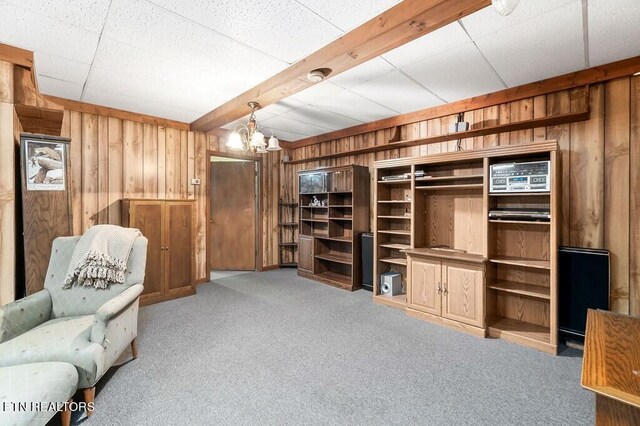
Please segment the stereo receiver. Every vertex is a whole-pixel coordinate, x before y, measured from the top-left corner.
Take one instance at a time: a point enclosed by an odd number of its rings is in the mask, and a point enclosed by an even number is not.
[[[504,163],[491,165],[490,170],[490,192],[494,193],[507,192],[550,192],[550,161],[534,161],[532,162],[524,162]]]

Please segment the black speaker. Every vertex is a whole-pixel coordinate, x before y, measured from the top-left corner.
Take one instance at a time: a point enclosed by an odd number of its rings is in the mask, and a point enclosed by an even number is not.
[[[361,249],[362,282],[361,284],[363,288],[372,291],[373,289],[373,233],[363,233],[361,236],[361,243],[362,251]]]
[[[570,247],[560,247],[558,259],[559,272],[558,276],[559,296],[559,329],[561,338],[577,341],[584,341],[587,312],[587,308],[609,310],[609,287],[610,283],[609,260],[609,252],[605,250]]]

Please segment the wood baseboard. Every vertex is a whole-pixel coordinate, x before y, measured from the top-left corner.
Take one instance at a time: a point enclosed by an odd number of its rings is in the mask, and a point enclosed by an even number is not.
[[[445,318],[433,315],[409,308],[406,308],[405,311],[408,316],[453,329],[482,338],[486,337],[486,331],[485,329],[450,320]]]
[[[149,297],[141,296],[140,299],[140,306],[145,306],[166,301],[188,296],[196,294],[195,287],[191,286],[173,290],[170,293],[157,296],[153,296]]]
[[[279,269],[279,265],[275,264],[277,265],[273,265],[263,266],[258,270],[261,272],[269,271],[272,270]]]
[[[195,284],[196,286],[202,284],[210,282],[210,279],[206,278],[200,278],[195,280]]]

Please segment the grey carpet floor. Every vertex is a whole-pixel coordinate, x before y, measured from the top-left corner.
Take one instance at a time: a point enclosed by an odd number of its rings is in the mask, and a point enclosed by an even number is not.
[[[323,424],[517,425],[568,425],[593,424],[594,396],[580,388],[581,352],[570,349],[555,357],[499,340],[478,338],[407,317],[402,311],[371,303],[371,293],[364,291],[350,293],[296,276],[293,269],[230,276],[199,286],[195,296],[141,308],[139,323],[139,359],[114,367],[98,385],[95,415],[85,423],[95,425]],[[82,417],[73,421],[84,424]]]

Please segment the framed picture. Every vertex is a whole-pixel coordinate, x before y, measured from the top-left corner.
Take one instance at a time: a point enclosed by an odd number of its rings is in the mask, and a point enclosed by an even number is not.
[[[39,140],[24,139],[24,143],[25,173],[26,189],[30,191],[65,191],[66,164],[64,156],[66,152],[64,143],[46,142]]]

